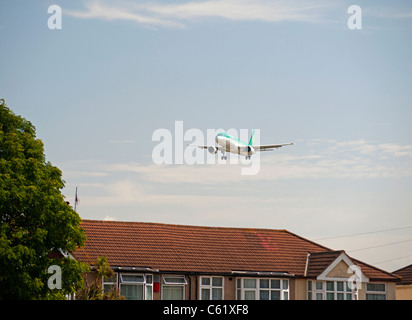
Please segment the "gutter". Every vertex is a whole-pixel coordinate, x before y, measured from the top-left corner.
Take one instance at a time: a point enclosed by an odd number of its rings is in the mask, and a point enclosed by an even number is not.
[[[287,272],[267,272],[249,271],[232,271],[232,275],[237,275],[256,276],[267,276],[286,277],[295,277],[295,274],[291,274]]]

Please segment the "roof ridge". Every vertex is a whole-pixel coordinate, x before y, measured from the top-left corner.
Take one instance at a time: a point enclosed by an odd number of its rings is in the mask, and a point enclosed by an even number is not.
[[[327,254],[346,253],[344,250],[330,250],[330,251],[314,252],[307,252],[311,255],[316,255],[314,254],[318,255]]]
[[[401,271],[405,269],[410,268],[412,267],[412,264],[405,266],[392,272],[393,273],[395,273]]]
[[[382,272],[390,276],[400,279],[400,277],[398,275],[394,274],[393,273],[380,268],[374,266],[365,262],[354,258],[350,256],[346,253],[348,257],[352,260],[357,263],[363,264],[367,266],[380,272]]]
[[[285,231],[291,235],[292,235],[298,238],[310,243],[327,250],[330,252],[332,251],[336,251],[337,250],[333,250],[318,243],[311,240],[305,238],[290,231],[286,230]]]
[[[202,229],[224,229],[248,231],[265,231],[263,230],[272,231],[277,231],[289,233],[294,235],[296,235],[285,229],[276,229],[264,228],[238,227],[216,226],[204,226],[200,225],[180,224],[169,223],[155,222],[136,221],[108,220],[104,220],[86,219],[82,219],[82,222],[90,222],[103,223],[114,224],[118,223],[127,224],[143,224],[158,225],[171,226],[186,227],[190,227]],[[307,241],[311,240],[306,239]]]

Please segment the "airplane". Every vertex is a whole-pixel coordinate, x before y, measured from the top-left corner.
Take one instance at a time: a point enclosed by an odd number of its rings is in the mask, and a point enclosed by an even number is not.
[[[259,151],[272,151],[283,146],[294,145],[294,142],[282,144],[262,145],[253,145],[254,141],[254,136],[255,130],[253,130],[248,144],[232,136],[225,133],[218,133],[215,139],[218,146],[196,146],[203,149],[207,149],[211,154],[215,154],[220,150],[222,154],[221,160],[227,160],[226,152],[238,154],[244,156],[246,160],[250,160],[252,155]]]

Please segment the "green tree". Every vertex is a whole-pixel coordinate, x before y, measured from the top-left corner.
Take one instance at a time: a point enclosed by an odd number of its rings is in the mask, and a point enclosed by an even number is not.
[[[107,279],[111,278],[115,275],[113,269],[110,267],[106,256],[102,256],[95,261],[94,266],[94,280],[90,281],[85,281],[85,286],[77,292],[76,299],[81,300],[123,300],[126,298],[120,295],[119,290],[115,287],[108,289],[104,289],[102,286],[102,282],[103,278]]]
[[[31,123],[22,117],[14,114],[1,98],[0,103],[0,299],[48,299],[61,298],[68,294],[76,292],[83,283],[82,272],[87,271],[86,265],[69,258],[67,254],[84,245],[85,237],[84,231],[79,225],[81,221],[80,217],[65,200],[60,190],[65,186],[62,177],[62,172],[45,159],[43,144],[41,140],[36,139],[35,128]],[[51,275],[46,272],[51,265],[60,265],[62,273],[62,289],[49,289],[47,281]],[[52,259],[50,253],[58,251],[62,252],[64,256],[58,256]]]

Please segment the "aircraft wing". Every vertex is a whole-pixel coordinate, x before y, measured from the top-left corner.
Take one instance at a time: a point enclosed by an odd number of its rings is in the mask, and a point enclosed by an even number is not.
[[[222,147],[218,145],[217,146],[209,145],[199,145],[191,144],[187,144],[187,146],[196,147],[203,149],[215,148],[217,150],[222,150]]]
[[[274,149],[280,148],[281,147],[290,145],[294,145],[293,141],[292,143],[281,144],[267,145],[253,145],[253,148],[257,151],[270,151]]]
[[[188,145],[186,146],[197,147],[203,149],[208,149],[210,147],[214,147],[220,150],[220,146],[204,145],[186,144]]]

